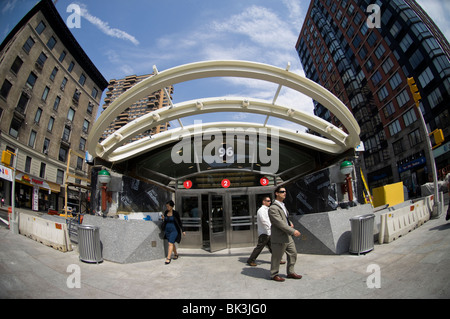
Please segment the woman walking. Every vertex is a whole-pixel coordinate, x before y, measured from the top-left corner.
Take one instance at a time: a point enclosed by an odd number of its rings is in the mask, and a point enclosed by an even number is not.
[[[176,249],[175,242],[180,243],[181,239],[181,234],[185,235],[179,213],[173,209],[175,203],[171,200],[166,203],[166,209],[165,213],[164,211],[162,228],[165,232],[165,238],[169,241],[168,250],[168,254],[164,264],[170,264],[172,257],[172,251],[174,254],[173,259],[178,259],[178,254]]]

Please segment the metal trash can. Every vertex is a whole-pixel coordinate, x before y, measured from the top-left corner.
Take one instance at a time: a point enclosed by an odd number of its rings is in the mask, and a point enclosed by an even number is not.
[[[82,261],[92,263],[98,263],[103,261],[102,256],[99,228],[100,227],[95,226],[83,225],[78,225],[78,239],[79,259]]]
[[[365,215],[361,215],[355,216],[350,219],[351,225],[351,240],[349,252],[357,254],[366,253],[372,251],[374,248],[374,224],[375,214],[367,214]]]

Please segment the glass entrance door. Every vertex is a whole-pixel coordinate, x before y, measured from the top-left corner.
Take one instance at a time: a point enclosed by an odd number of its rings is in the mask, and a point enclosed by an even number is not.
[[[267,195],[272,196],[266,189],[256,191],[245,189],[236,189],[232,190],[212,190],[200,192],[197,190],[184,190],[177,193],[177,203],[181,203],[181,212],[183,225],[186,231],[186,236],[182,238],[181,247],[190,248],[201,248],[213,252],[224,249],[239,247],[249,247],[256,244],[258,236],[257,232],[256,213],[259,208],[262,204],[262,198]]]
[[[250,196],[247,194],[231,194],[231,212],[230,243],[232,247],[243,247],[252,246],[254,243],[254,224],[253,220],[255,215],[253,203],[250,203]]]
[[[204,219],[207,223],[207,229],[209,229],[209,233],[205,228],[203,232],[206,236],[204,236],[204,243],[205,241],[205,237],[209,234],[209,243],[210,251],[213,252],[223,249],[227,248],[226,223],[226,217],[224,203],[224,195],[212,194],[203,194],[202,197],[202,211]]]

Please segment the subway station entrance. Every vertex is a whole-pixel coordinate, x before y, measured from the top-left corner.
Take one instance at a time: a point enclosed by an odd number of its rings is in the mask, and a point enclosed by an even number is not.
[[[160,72],[154,67],[154,75],[133,86],[114,101],[100,116],[94,124],[88,138],[88,152],[94,159],[97,167],[110,169],[124,177],[134,179],[129,183],[110,183],[117,189],[111,202],[115,202],[117,210],[136,211],[134,202],[140,202],[140,207],[150,207],[163,211],[167,194],[175,199],[175,208],[181,215],[186,234],[181,243],[181,247],[203,248],[212,252],[228,248],[254,246],[257,239],[256,213],[262,202],[263,196],[268,195],[273,199],[273,190],[280,185],[289,185],[304,176],[330,166],[353,153],[360,142],[358,124],[349,109],[335,96],[325,88],[299,75],[289,71],[290,64],[284,69],[260,63],[245,61],[204,61],[179,66]],[[168,86],[188,81],[214,77],[237,77],[273,83],[279,85],[272,101],[236,96],[202,98],[173,104],[169,97],[170,106],[152,111],[129,123],[101,141],[101,136],[116,117],[137,101],[145,98],[157,90],[164,90],[166,95]],[[310,113],[301,111],[298,105],[281,105],[276,102],[283,87],[305,94],[328,109],[339,121],[339,127]],[[177,127],[132,142],[134,137],[171,122],[178,122]],[[252,122],[224,121],[225,115],[245,113]],[[156,189],[149,189],[133,197],[141,188],[140,181],[166,193],[159,197]],[[208,114],[214,114],[219,122],[204,122]],[[107,208],[102,214],[110,215]],[[94,176],[92,184],[98,185]],[[182,122],[189,118],[189,125]],[[271,125],[271,118],[277,121]]]
[[[267,188],[253,190],[249,191],[245,189],[236,188],[231,190],[203,190],[199,193],[198,191],[181,191],[177,192],[176,201],[178,209],[181,215],[186,234],[181,243],[181,247],[192,248],[201,248],[214,252],[222,249],[240,247],[245,247],[254,245],[257,241],[257,236],[256,213],[261,205],[262,199],[265,196],[273,197],[271,192]]]

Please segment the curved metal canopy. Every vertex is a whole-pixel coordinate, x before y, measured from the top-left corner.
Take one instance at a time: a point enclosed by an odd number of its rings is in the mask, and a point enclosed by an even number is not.
[[[312,81],[287,70],[264,64],[244,61],[206,61],[179,66],[159,73],[155,69],[155,75],[137,84],[116,99],[101,115],[95,123],[88,138],[88,152],[92,155],[111,162],[121,161],[175,141],[184,136],[192,135],[195,130],[195,126],[182,127],[157,134],[150,138],[146,138],[124,145],[128,141],[133,137],[160,124],[188,116],[216,112],[241,112],[261,114],[279,118],[308,127],[315,132],[319,133],[325,137],[320,137],[307,133],[297,133],[281,128],[270,127],[265,124],[249,123],[224,122],[203,124],[201,130],[208,130],[212,128],[223,129],[227,127],[256,128],[265,127],[278,130],[281,138],[310,148],[329,153],[338,154],[355,147],[360,143],[359,135],[360,128],[350,111],[337,97],[323,87]],[[230,77],[228,76],[259,79],[279,84],[279,90],[283,85],[309,96],[331,111],[341,122],[347,130],[348,134],[330,123],[316,116],[288,107],[271,103],[259,100],[243,98],[214,98],[202,99],[180,103],[151,112],[127,124],[100,143],[98,142],[102,134],[116,117],[137,101],[156,91],[174,84],[197,79],[213,77]]]

